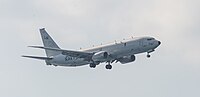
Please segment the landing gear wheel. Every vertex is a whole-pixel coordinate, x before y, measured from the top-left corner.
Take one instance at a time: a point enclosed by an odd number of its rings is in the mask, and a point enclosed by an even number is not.
[[[148,58],[152,57],[148,54],[147,57]]]
[[[90,68],[96,68],[96,65],[94,64],[90,64]]]
[[[112,69],[112,65],[109,64],[109,65],[104,66],[107,68],[105,69]]]

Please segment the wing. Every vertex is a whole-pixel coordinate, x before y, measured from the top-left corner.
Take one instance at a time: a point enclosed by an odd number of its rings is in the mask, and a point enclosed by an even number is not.
[[[91,57],[95,54],[91,53],[90,53],[78,51],[65,50],[56,48],[43,47],[39,46],[28,46],[34,48],[38,48],[47,50],[58,51],[62,52],[63,55],[67,55],[73,57],[82,58],[86,58]]]

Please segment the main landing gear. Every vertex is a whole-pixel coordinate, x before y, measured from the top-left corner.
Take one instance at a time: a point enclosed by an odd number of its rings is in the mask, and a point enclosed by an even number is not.
[[[108,63],[105,67],[105,68],[111,70],[109,69],[113,69],[112,68],[111,62],[106,62]],[[90,68],[96,68],[97,64],[93,63],[89,64]]]
[[[96,68],[96,64],[90,64],[90,68]]]
[[[111,68],[112,70],[112,66],[111,63],[113,63],[109,61],[106,63],[108,63],[105,67],[105,68],[110,70]],[[113,60],[113,62],[114,62],[114,61]]]
[[[112,69],[112,65],[108,64],[104,67],[107,69]]]

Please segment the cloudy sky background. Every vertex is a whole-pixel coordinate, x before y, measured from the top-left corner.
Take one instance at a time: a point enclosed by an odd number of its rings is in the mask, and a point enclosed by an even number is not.
[[[0,51],[1,55],[0,74],[0,96],[3,97],[199,97],[200,83],[200,43],[199,45],[200,37],[200,1],[198,0],[0,0],[0,42],[1,46]],[[44,26],[60,47],[67,49],[73,49],[78,50],[80,47],[85,48],[104,43],[113,42],[115,39],[119,41],[126,38],[141,36],[152,36],[162,41],[162,45],[153,53],[151,58],[147,59],[145,54],[137,55],[137,61],[125,65],[113,64],[113,70],[109,71],[104,68],[105,64],[102,64],[95,69],[91,69],[87,66],[73,68],[46,66],[44,62],[19,57],[24,54],[33,55],[45,55],[43,50],[33,49],[27,48],[28,45],[42,45],[38,29]]]

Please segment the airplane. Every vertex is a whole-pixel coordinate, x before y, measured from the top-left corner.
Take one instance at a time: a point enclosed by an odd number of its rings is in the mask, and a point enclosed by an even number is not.
[[[155,50],[161,43],[161,42],[152,37],[143,37],[133,38],[133,37],[129,40],[125,40],[120,42],[116,42],[111,44],[103,45],[83,50],[76,50],[78,51],[72,50],[68,50],[62,49],[57,45],[44,28],[43,27],[40,31],[41,37],[43,42],[43,46],[27,46],[29,47],[41,49],[45,50],[46,54],[46,57],[28,56],[23,55],[22,57],[44,60],[46,63],[46,65],[62,66],[73,67],[79,66],[88,65],[92,68],[94,68],[101,63],[107,63],[105,66],[106,69],[112,69],[112,65],[111,64],[115,62],[115,63],[119,62],[122,64],[131,63],[129,62],[134,62],[136,58],[135,55],[138,54],[143,53],[147,53],[147,57],[150,58],[150,53],[155,51]]]

